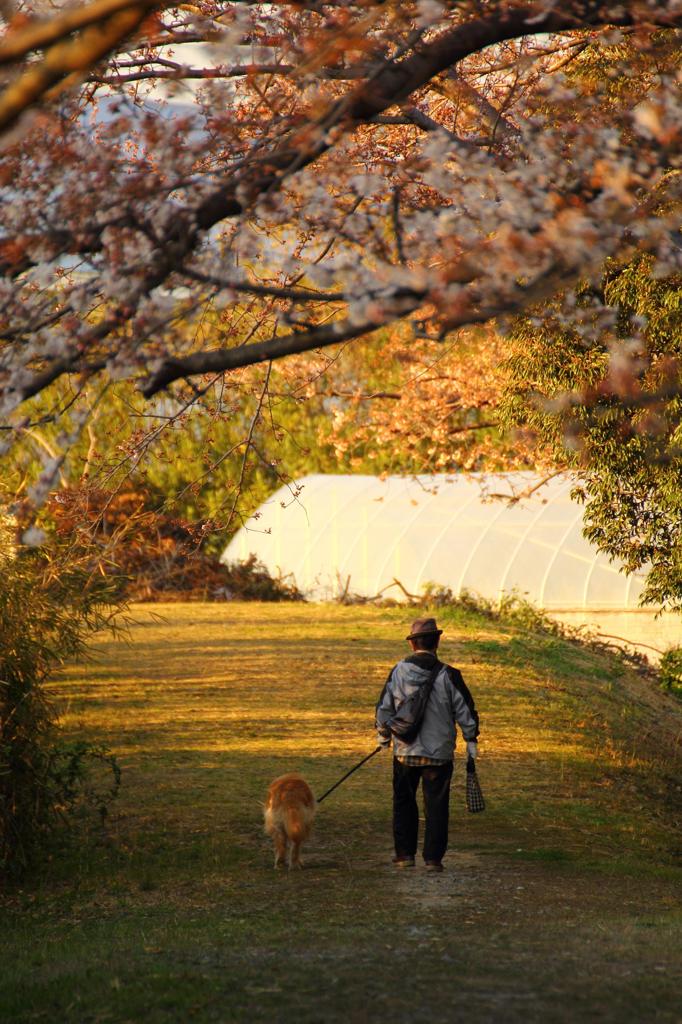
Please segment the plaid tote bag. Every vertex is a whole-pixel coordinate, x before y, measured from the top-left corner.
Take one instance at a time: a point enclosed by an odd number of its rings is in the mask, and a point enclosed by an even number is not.
[[[472,813],[482,812],[485,808],[485,802],[476,771],[474,758],[468,757],[466,769],[467,773],[466,780],[466,803],[468,811]]]

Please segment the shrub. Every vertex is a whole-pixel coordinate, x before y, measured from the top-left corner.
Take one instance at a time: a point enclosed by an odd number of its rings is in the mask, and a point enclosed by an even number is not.
[[[294,582],[287,578],[271,576],[264,565],[251,555],[246,561],[225,565],[203,545],[207,535],[205,524],[194,523],[165,511],[149,508],[149,494],[132,488],[113,493],[91,487],[59,491],[51,500],[47,511],[56,538],[80,537],[83,544],[98,552],[106,572],[117,575],[122,581],[128,598],[135,601],[214,600],[252,600],[275,601],[303,599]]]
[[[666,689],[676,694],[677,696],[682,697],[682,647],[676,646],[665,651],[661,658],[659,666],[659,677],[661,685]]]
[[[527,599],[515,592],[503,594],[497,602],[464,589],[456,596],[450,588],[433,583],[427,583],[423,589],[423,598],[420,603],[437,608],[461,610],[506,625],[510,625],[534,633],[540,633],[555,636],[565,636],[571,631],[556,621]]]
[[[214,596],[229,600],[292,601],[304,601],[304,597],[298,589],[293,578],[289,576],[271,576],[265,565],[259,561],[255,555],[251,553],[246,560],[226,564],[222,566],[224,583]]]
[[[0,520],[0,873],[16,876],[32,864],[51,830],[80,806],[91,803],[101,812],[118,788],[120,773],[109,751],[82,743],[65,744],[59,740],[56,708],[46,687],[50,675],[68,659],[83,655],[89,635],[103,628],[115,628],[113,616],[122,607],[118,582],[101,571],[101,567],[86,552],[59,545],[46,549],[13,549],[10,522]],[[105,765],[110,781],[104,785],[94,783],[94,768]]]

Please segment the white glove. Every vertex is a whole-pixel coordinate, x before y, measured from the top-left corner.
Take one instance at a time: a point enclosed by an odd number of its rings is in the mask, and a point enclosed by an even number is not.
[[[467,741],[467,755],[473,759],[477,758],[478,750],[477,741]]]

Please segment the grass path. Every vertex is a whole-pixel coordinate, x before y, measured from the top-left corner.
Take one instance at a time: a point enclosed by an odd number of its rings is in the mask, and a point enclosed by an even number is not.
[[[272,871],[270,845],[262,834],[259,803],[271,778],[297,768],[320,793],[374,745],[373,706],[389,666],[404,654],[405,610],[248,604],[137,607],[129,645],[103,640],[97,662],[68,671],[58,685],[67,732],[105,743],[118,754],[124,772],[122,793],[104,830],[94,827],[86,842],[66,842],[30,886],[5,896],[0,944],[0,1020],[4,1022],[283,1022],[522,1022],[677,1022],[682,1018],[679,806],[682,709],[616,659],[548,635],[526,633],[459,612],[450,614],[441,655],[461,668],[482,713],[482,752],[479,769],[489,807],[483,816],[465,814],[463,764],[457,764],[452,797],[451,847],[442,876],[396,872],[390,865],[390,757],[380,753],[322,805],[303,872],[285,876]]]

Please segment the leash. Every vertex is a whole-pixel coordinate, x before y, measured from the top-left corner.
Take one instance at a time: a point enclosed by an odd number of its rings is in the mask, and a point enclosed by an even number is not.
[[[378,745],[375,749],[352,768],[320,797],[316,799],[318,805],[339,786],[352,774],[382,749],[381,745]]]

